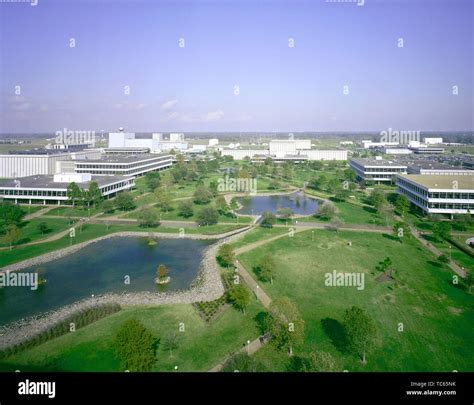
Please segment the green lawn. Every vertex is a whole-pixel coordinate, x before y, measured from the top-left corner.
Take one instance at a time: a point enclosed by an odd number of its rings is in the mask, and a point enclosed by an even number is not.
[[[69,227],[69,222],[67,219],[55,218],[44,218],[38,217],[27,221],[23,221],[20,228],[21,235],[19,240],[14,244],[19,245],[39,240],[44,239],[56,233],[64,230]],[[49,229],[43,235],[38,229],[38,225],[43,222],[46,223]],[[6,246],[9,244],[0,243],[0,246]]]
[[[12,371],[18,369],[22,371],[36,370],[49,371],[121,371],[112,344],[115,331],[126,319],[137,318],[158,338],[164,338],[168,332],[177,331],[180,323],[184,323],[185,331],[179,334],[178,348],[174,350],[172,356],[159,345],[156,354],[157,361],[154,371],[173,371],[176,365],[179,371],[207,371],[225,358],[231,353],[241,349],[246,341],[254,339],[259,335],[253,318],[262,308],[254,299],[245,314],[229,306],[224,313],[209,323],[204,322],[191,305],[167,305],[152,307],[130,307],[76,331],[10,357],[0,362],[0,371]]]
[[[267,253],[273,256],[276,262],[276,275],[274,284],[265,283],[261,285],[272,298],[287,296],[297,303],[305,320],[306,341],[300,352],[308,352],[312,350],[327,350],[335,356],[341,369],[353,371],[449,371],[455,369],[461,371],[474,371],[474,354],[471,349],[474,338],[474,325],[473,298],[462,288],[451,284],[451,272],[434,261],[434,257],[413,239],[401,243],[379,234],[344,232],[335,233],[323,230],[315,230],[315,240],[311,243],[311,231],[302,232],[291,238],[282,238],[239,256],[239,260],[250,270]],[[342,344],[341,323],[344,310],[354,305],[364,308],[376,322],[379,331],[378,348],[368,356],[368,363],[364,368],[356,356],[346,353]],[[334,270],[341,272],[361,272],[365,274],[365,290],[359,291],[354,287],[325,287],[324,274]],[[272,370],[284,370],[289,358],[269,346],[256,356]],[[392,259],[395,270],[395,281],[378,282],[374,279],[380,274],[375,269],[377,263],[388,256]],[[405,330],[398,333],[397,328],[401,321]]]
[[[424,235],[424,238],[439,249],[444,254],[449,257],[454,261],[460,266],[466,269],[470,270],[474,270],[474,258],[471,257],[466,253],[459,249],[454,245],[445,240],[441,241],[437,239],[431,235]]]
[[[101,209],[92,207],[89,209],[81,207],[71,207],[62,206],[55,208],[51,209],[47,214],[52,216],[77,217],[85,217],[92,216],[102,211]]]

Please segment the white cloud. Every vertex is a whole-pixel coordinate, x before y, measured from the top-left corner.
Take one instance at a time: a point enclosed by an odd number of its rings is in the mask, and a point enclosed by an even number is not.
[[[181,120],[185,122],[212,122],[220,120],[224,116],[224,112],[221,110],[215,110],[217,111],[212,111],[202,115],[195,117],[197,116],[193,116],[187,115],[181,116]]]
[[[161,104],[160,108],[162,109],[160,110],[169,110],[173,108],[178,102],[178,100],[177,99],[173,99],[165,102]]]

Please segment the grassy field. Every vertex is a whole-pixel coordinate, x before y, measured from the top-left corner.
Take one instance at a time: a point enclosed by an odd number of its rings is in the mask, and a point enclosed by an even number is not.
[[[139,319],[157,338],[163,339],[168,332],[177,331],[180,323],[184,323],[185,331],[179,334],[178,348],[174,350],[172,356],[159,343],[156,354],[156,365],[153,371],[173,371],[176,365],[179,371],[207,371],[233,352],[242,348],[246,341],[254,339],[259,335],[253,318],[263,308],[253,299],[245,314],[229,306],[221,315],[209,323],[204,322],[191,305],[165,305],[157,307],[130,307],[67,335],[55,339],[36,347],[0,361],[0,371],[12,371],[18,369],[22,371],[122,371],[113,349],[114,334],[121,323],[131,318]]]
[[[14,245],[19,245],[47,238],[56,233],[64,230],[69,227],[69,222],[67,219],[55,218],[43,218],[39,217],[30,220],[22,222],[20,227],[21,237]],[[49,229],[43,235],[38,228],[38,225],[43,222],[46,223]],[[8,244],[0,243],[0,246],[8,246]]]
[[[287,296],[296,302],[305,320],[306,341],[299,353],[320,349],[330,352],[337,359],[339,368],[354,371],[449,371],[455,369],[461,371],[474,371],[474,354],[470,348],[474,339],[474,324],[473,298],[465,289],[451,284],[451,273],[447,268],[435,262],[434,257],[413,239],[402,243],[394,241],[387,235],[347,232],[332,233],[328,230],[315,231],[314,243],[310,231],[297,234],[292,238],[283,238],[240,255],[239,259],[250,271],[267,252],[274,257],[276,262],[276,276],[273,284],[266,283],[261,285],[272,298]],[[354,305],[364,308],[376,322],[379,334],[377,348],[368,357],[368,364],[364,367],[356,356],[346,352],[341,331],[341,322],[344,310]],[[353,287],[325,287],[324,274],[334,270],[341,272],[361,272],[365,274],[365,289],[360,291]],[[269,346],[255,356],[272,370],[283,370],[287,367],[288,357]],[[382,282],[375,280],[379,273],[376,269],[377,264],[387,256],[391,257],[395,271],[395,281]],[[400,322],[404,324],[404,331],[399,333],[397,329]]]

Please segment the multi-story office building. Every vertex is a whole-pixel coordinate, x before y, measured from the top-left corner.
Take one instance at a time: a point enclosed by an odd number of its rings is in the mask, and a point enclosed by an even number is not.
[[[378,159],[365,159],[359,158],[357,159],[351,159],[349,164],[356,174],[358,179],[368,182],[373,182],[377,183],[384,182],[394,182],[396,174],[407,174],[407,165],[386,160]]]
[[[173,149],[178,150],[185,150],[188,148],[188,144],[184,140],[184,134],[180,133],[170,134],[170,140],[164,140],[162,133],[153,133],[151,138],[136,138],[135,133],[125,133],[122,128],[117,133],[109,133],[109,140],[108,147],[116,149],[119,148],[148,148],[153,153],[158,153],[162,151],[169,151]]]
[[[461,214],[474,213],[474,175],[432,175],[397,175],[396,179],[397,189],[398,193],[405,196],[412,203],[428,214]]]
[[[474,171],[468,168],[465,168],[461,166],[455,166],[448,164],[431,160],[415,160],[413,161],[407,162],[408,166],[407,174],[412,174],[439,175],[470,175],[474,174]]]
[[[71,203],[67,195],[67,188],[73,181],[82,189],[88,189],[90,182],[96,182],[103,197],[109,198],[115,195],[119,192],[132,189],[136,183],[134,177],[114,176],[93,176],[89,174],[75,174],[40,175],[24,177],[19,179],[8,179],[0,180],[0,198],[6,201],[11,201],[17,204],[66,205]]]
[[[165,169],[172,165],[172,156],[167,154],[142,154],[138,155],[122,156],[117,155],[113,156],[107,156],[97,160],[62,162],[58,162],[56,173],[70,173],[74,172],[79,173],[89,173],[95,175],[108,175],[139,176],[151,171],[157,171]]]
[[[55,173],[55,168],[58,161],[70,161],[90,159],[99,159],[101,154],[99,149],[85,149],[74,152],[66,152],[54,150],[45,150],[34,151],[30,153],[6,154],[0,155],[0,178],[13,178],[30,176],[35,175],[51,175]]]

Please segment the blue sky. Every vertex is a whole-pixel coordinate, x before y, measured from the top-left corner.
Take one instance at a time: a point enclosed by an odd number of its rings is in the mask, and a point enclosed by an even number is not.
[[[324,0],[302,1],[225,1],[116,1],[38,0],[37,7],[26,3],[0,3],[0,132],[31,132],[56,131],[64,128],[82,130],[112,130],[122,126],[131,131],[353,131],[393,129],[434,130],[473,130],[473,2],[469,0],[366,0],[362,6],[352,3],[329,3]],[[397,47],[399,38],[403,38],[403,47]],[[453,95],[453,86],[458,86],[458,95]],[[344,86],[348,86],[349,94],[343,94]],[[72,37],[76,47],[70,47]],[[288,46],[291,38],[295,47]]]

